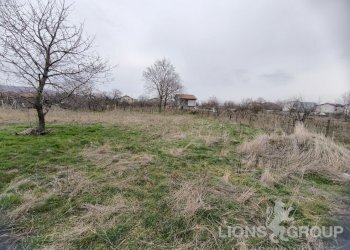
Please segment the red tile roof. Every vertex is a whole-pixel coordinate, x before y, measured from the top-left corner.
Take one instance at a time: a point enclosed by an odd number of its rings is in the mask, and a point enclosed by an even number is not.
[[[176,98],[180,99],[189,100],[197,100],[197,99],[194,95],[182,94],[178,94],[177,93]]]

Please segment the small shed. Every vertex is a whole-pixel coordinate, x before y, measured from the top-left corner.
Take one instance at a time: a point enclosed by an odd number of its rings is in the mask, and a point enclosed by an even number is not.
[[[185,109],[194,108],[196,107],[196,103],[197,99],[194,95],[186,94],[177,94],[175,97],[175,102],[176,106],[180,108],[181,109]]]

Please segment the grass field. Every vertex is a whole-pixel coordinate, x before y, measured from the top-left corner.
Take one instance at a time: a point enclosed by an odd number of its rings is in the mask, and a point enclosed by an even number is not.
[[[50,135],[40,137],[26,136],[16,136],[15,132],[21,131],[33,125],[35,119],[28,113],[20,111],[0,110],[0,208],[8,221],[12,223],[18,246],[27,249],[106,249],[222,249],[258,247],[296,247],[301,245],[317,248],[321,243],[311,239],[301,239],[275,244],[266,239],[246,238],[239,239],[218,237],[218,227],[237,224],[263,225],[266,220],[266,209],[274,204],[274,200],[281,199],[294,208],[295,223],[302,225],[331,225],[335,223],[334,211],[345,202],[349,194],[349,184],[333,180],[317,173],[295,174],[269,186],[261,180],[263,169],[243,166],[236,149],[242,142],[251,140],[263,131],[220,120],[189,115],[144,114],[131,112],[81,113],[57,110],[48,114]]]

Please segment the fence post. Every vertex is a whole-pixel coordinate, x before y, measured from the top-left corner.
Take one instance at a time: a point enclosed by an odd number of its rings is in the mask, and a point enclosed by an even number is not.
[[[330,134],[330,124],[331,120],[329,119],[328,119],[326,128],[326,132],[325,136],[328,137]]]

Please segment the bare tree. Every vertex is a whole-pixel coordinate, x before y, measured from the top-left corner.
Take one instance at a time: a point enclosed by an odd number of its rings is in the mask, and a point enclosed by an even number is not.
[[[122,95],[122,92],[121,91],[117,89],[113,89],[111,93],[110,94],[112,99],[114,103],[118,103],[118,102]]]
[[[237,108],[238,104],[237,104],[233,101],[225,101],[223,105],[225,109],[233,109]]]
[[[342,97],[344,105],[344,109],[345,119],[348,120],[350,116],[350,91],[349,91],[345,93]]]
[[[201,103],[201,106],[207,108],[215,108],[217,111],[219,107],[220,106],[218,98],[214,96],[213,96],[208,99],[208,100]]]
[[[289,112],[290,118],[291,116],[293,120],[293,124],[297,121],[303,123],[305,123],[309,116],[315,111],[316,105],[315,103],[309,102],[304,102],[302,98],[300,97],[296,97],[289,105]]]
[[[148,91],[157,93],[159,99],[158,108],[160,113],[164,107],[165,108],[170,100],[175,97],[175,94],[179,93],[183,88],[179,74],[175,70],[175,68],[170,61],[166,59],[157,60],[153,65],[149,67],[143,72],[143,76],[146,83],[145,87]]]
[[[69,23],[69,17],[71,10],[71,5],[67,5],[64,0],[38,0],[32,1],[4,0],[0,7],[0,52],[1,70],[10,76],[13,82],[17,82],[31,86],[35,91],[35,100],[33,104],[37,112],[38,118],[38,124],[37,133],[42,134],[46,132],[45,117],[51,105],[50,92],[60,92],[62,99],[70,96],[76,91],[97,81],[102,80],[110,69],[105,61],[100,58],[93,49],[93,39],[83,37],[83,25],[76,26]]]

